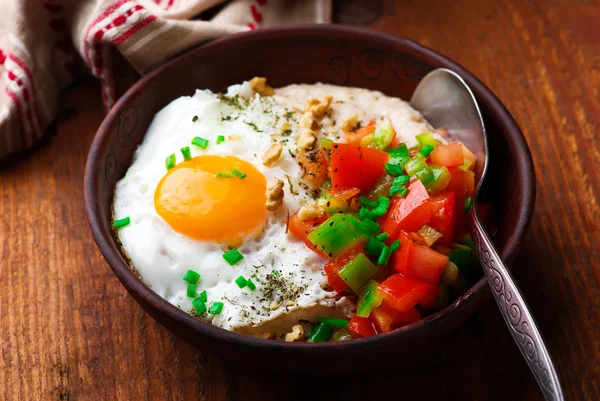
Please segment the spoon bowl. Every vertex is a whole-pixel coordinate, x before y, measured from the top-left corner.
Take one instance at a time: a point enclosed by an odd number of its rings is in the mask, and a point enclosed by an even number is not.
[[[440,68],[429,72],[420,82],[414,92],[410,104],[416,109],[436,128],[445,127],[452,138],[465,144],[477,156],[477,162],[474,170],[476,185],[469,213],[469,226],[480,262],[499,308],[512,336],[534,375],[547,401],[558,401],[564,399],[557,373],[544,341],[526,302],[512,276],[496,250],[489,236],[484,229],[477,212],[477,201],[488,167],[488,145],[485,127],[477,101],[470,88],[458,74],[448,69]]]

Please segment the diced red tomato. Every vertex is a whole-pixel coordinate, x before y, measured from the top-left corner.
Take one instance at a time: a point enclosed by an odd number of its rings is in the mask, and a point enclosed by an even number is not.
[[[347,143],[355,145],[360,145],[362,139],[366,136],[373,134],[375,129],[376,120],[374,119],[369,122],[369,124],[356,130],[355,132],[345,134],[345,138]]]
[[[393,254],[390,260],[390,265],[398,272],[409,278],[415,279],[435,285],[439,284],[440,278],[449,260],[448,256],[438,252],[426,246],[415,242],[406,232],[401,232],[399,238],[401,242],[400,249]]]
[[[401,312],[389,306],[385,301],[382,305],[374,309],[371,313],[370,318],[378,332],[388,332],[392,330],[414,322],[420,320],[421,317],[419,313],[414,307],[405,312]]]
[[[297,156],[297,161],[301,168],[303,168],[305,172],[304,179],[310,184],[316,187],[320,187],[323,183],[327,174],[327,160],[323,149],[320,148]]]
[[[469,168],[472,171],[475,167],[477,159],[476,157],[468,147],[463,144],[462,148],[463,150],[463,158],[464,160],[468,160],[471,164]]]
[[[288,225],[288,229],[297,239],[301,240],[305,243],[307,247],[313,250],[323,256],[326,256],[316,248],[308,238],[308,234],[309,234],[317,227],[324,222],[327,218],[326,216],[308,220],[302,222],[298,217],[298,212],[296,212],[290,216]]]
[[[441,291],[439,287],[420,281],[405,277],[400,274],[396,274],[391,276],[379,285],[378,289],[390,306],[399,311],[406,312],[418,304],[423,307],[428,308],[434,306]]]
[[[455,200],[455,193],[451,191],[445,191],[435,196],[430,198],[431,210],[431,218],[428,224],[442,234],[442,238],[438,239],[438,244],[443,245],[449,245],[453,242],[454,228],[454,219],[456,207]]]
[[[435,164],[447,167],[456,167],[460,166],[464,164],[463,145],[459,142],[456,142],[448,144],[441,144],[436,147],[430,154],[431,162]]]
[[[348,325],[348,329],[354,338],[362,338],[376,335],[377,334],[373,325],[369,319],[361,317],[356,315],[352,317]]]
[[[464,203],[467,197],[472,196],[474,192],[474,175],[473,171],[467,170],[460,168],[451,168],[450,171],[452,175],[450,182],[446,189],[455,192],[455,204],[456,209],[454,225],[457,226],[463,226],[467,224],[467,219],[466,214],[462,212],[464,207]]]
[[[332,261],[330,261],[325,265],[324,269],[328,279],[328,284],[337,292],[343,292],[348,286],[344,280],[338,275],[338,271],[343,267],[359,253],[364,251],[364,243],[360,243],[355,246],[341,254],[339,257]]]
[[[395,238],[397,234],[400,230],[409,231],[413,232],[429,222],[431,215],[431,210],[430,199],[427,190],[419,180],[414,180],[408,185],[409,192],[405,198],[397,197],[393,197],[390,206],[388,213],[379,220],[382,231],[388,233],[391,238]]]
[[[473,194],[475,184],[474,179],[474,175],[473,171],[461,169],[462,168],[451,168],[449,170],[452,176],[450,181],[446,189],[448,190],[455,191],[456,193],[457,202],[464,202],[465,199]]]
[[[332,146],[330,162],[331,162],[331,171],[332,191],[337,192],[347,189],[358,188],[362,191],[367,191],[376,184],[378,180],[385,172],[385,164],[389,159],[389,155],[385,152],[372,148],[362,147],[344,143],[337,143]]]

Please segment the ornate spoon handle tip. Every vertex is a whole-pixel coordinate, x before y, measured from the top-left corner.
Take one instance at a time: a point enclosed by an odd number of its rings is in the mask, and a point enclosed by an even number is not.
[[[474,243],[478,252],[480,262],[500,311],[515,341],[536,379],[547,401],[563,401],[564,398],[555,368],[543,339],[525,301],[512,276],[502,261],[474,212],[474,206],[470,213],[470,228]]]

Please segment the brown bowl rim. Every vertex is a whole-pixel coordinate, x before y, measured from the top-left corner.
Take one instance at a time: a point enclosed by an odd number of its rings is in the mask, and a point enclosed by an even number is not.
[[[129,292],[142,299],[152,308],[172,319],[175,324],[186,326],[202,335],[239,345],[265,349],[298,349],[310,347],[311,351],[325,353],[331,350],[343,348],[345,352],[376,345],[381,346],[391,342],[395,343],[423,333],[431,326],[457,315],[461,308],[465,307],[488,287],[485,277],[480,280],[449,306],[417,322],[394,331],[367,338],[345,342],[311,343],[291,343],[262,339],[226,330],[207,323],[179,309],[158,295],[137,277],[118,248],[112,245],[101,227],[99,203],[94,196],[99,177],[97,166],[102,163],[101,151],[108,141],[111,126],[122,107],[151,81],[159,78],[173,67],[219,47],[238,46],[249,40],[266,39],[283,34],[287,36],[334,35],[367,39],[400,46],[438,64],[446,65],[463,77],[477,95],[480,102],[485,102],[491,114],[495,115],[502,121],[503,135],[507,140],[511,152],[519,169],[522,207],[518,211],[517,225],[508,239],[501,254],[504,260],[512,261],[516,255],[521,240],[532,220],[536,194],[536,182],[532,157],[526,141],[516,121],[492,91],[467,70],[447,57],[407,38],[399,37],[360,27],[324,24],[269,28],[241,33],[217,39],[190,50],[158,67],[135,83],[113,106],[98,129],[90,148],[84,175],[84,197],[89,226],[99,249],[116,276]]]

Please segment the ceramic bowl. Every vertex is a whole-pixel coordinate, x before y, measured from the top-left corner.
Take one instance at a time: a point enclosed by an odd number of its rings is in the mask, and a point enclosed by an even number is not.
[[[390,353],[400,355],[433,341],[464,323],[491,294],[483,278],[448,307],[418,322],[389,333],[348,342],[311,344],[276,342],[230,332],[206,323],[185,313],[156,294],[137,277],[127,263],[111,230],[111,205],[115,184],[125,173],[155,113],[176,98],[193,93],[197,87],[224,92],[229,85],[257,76],[267,76],[270,85],[277,87],[293,83],[311,83],[320,82],[378,90],[388,95],[409,99],[418,82],[427,72],[439,67],[449,68],[462,76],[472,89],[479,102],[489,135],[490,167],[485,186],[486,198],[493,203],[496,219],[493,240],[503,259],[510,264],[513,260],[533,214],[535,195],[535,177],[530,151],[518,126],[507,110],[492,92],[468,71],[450,59],[412,41],[360,28],[330,25],[262,29],[216,40],[194,49],[159,67],[132,86],[110,111],[98,130],[90,150],[85,173],[85,200],[91,231],[101,252],[117,277],[137,302],[154,318],[168,329],[193,345],[243,366],[319,371],[332,370],[325,360],[336,361],[337,370],[355,369],[358,360],[363,367],[385,360]]]

